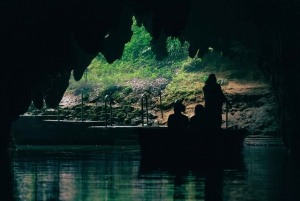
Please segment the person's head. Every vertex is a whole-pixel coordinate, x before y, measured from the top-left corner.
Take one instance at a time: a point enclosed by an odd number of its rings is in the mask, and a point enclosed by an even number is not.
[[[217,81],[215,74],[210,74],[208,78],[205,83],[206,84],[210,84],[218,82]]]
[[[203,112],[204,112],[204,108],[203,105],[199,104],[195,106],[195,112],[194,110],[195,115],[199,114]]]
[[[185,112],[185,105],[183,105],[181,101],[176,100],[174,106],[174,112],[177,113]]]

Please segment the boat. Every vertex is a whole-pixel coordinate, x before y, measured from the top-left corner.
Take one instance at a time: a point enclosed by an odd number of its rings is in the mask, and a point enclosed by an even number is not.
[[[111,145],[116,146],[139,145],[142,157],[149,159],[176,159],[179,157],[185,158],[198,157],[207,157],[223,155],[227,157],[236,153],[240,153],[243,146],[243,141],[247,134],[247,129],[231,129],[209,130],[173,130],[166,127],[134,126],[102,126],[103,122],[83,121],[77,121],[79,122],[60,120],[44,120],[44,117],[24,117],[19,119],[12,127],[12,132],[17,145]]]
[[[100,145],[117,146],[138,145],[137,134],[134,132],[135,126],[111,126],[109,127],[105,126],[105,122],[99,121],[78,121],[58,120],[54,120],[55,116],[49,118],[49,116],[40,116],[21,116],[18,121],[13,123],[12,126],[13,139],[16,145]]]
[[[141,127],[136,129],[137,133],[142,157],[145,160],[179,160],[186,159],[188,160],[193,159],[197,160],[199,159],[226,160],[238,157],[241,153],[244,146],[243,142],[248,132],[246,129],[204,129],[206,130],[193,129],[173,130],[166,127]]]

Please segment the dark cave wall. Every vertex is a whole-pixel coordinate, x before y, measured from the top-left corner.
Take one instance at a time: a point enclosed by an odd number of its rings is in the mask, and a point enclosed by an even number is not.
[[[130,40],[132,33],[131,28],[132,16],[136,17],[139,25],[144,25],[153,38],[151,42],[153,52],[157,55],[157,59],[161,59],[168,55],[164,42],[168,36],[178,37],[183,42],[190,41],[189,55],[193,58],[198,50],[201,58],[211,46],[216,51],[232,57],[230,48],[233,41],[237,41],[242,45],[254,52],[258,67],[262,70],[269,79],[278,100],[280,119],[284,142],[292,149],[299,147],[299,101],[300,95],[299,62],[299,40],[300,26],[299,1],[293,0],[282,1],[278,0],[267,1],[259,0],[233,0],[229,1],[213,0],[153,0],[93,0],[37,1],[5,0],[0,2],[0,14],[1,36],[0,40],[1,82],[1,122],[8,123],[17,120],[18,116],[26,111],[32,100],[37,108],[41,108],[44,99],[49,107],[55,107],[60,101],[68,85],[68,81],[73,70],[74,79],[79,80],[92,59],[101,51],[109,63],[121,57],[125,43]]]
[[[37,108],[42,108],[43,98],[49,107],[55,107],[60,101],[68,85],[68,82],[72,69],[75,80],[79,80],[92,59],[101,51],[110,63],[121,57],[125,43],[129,41],[131,37],[132,11],[117,1],[5,1],[0,3],[1,9],[1,37],[0,41],[1,65],[1,69],[2,81],[1,79],[2,95],[1,103],[2,109],[1,122],[6,121],[10,122],[16,120],[19,114],[25,113],[32,99]],[[109,38],[105,37],[109,32]]]
[[[104,55],[109,64],[122,56],[124,45],[131,39],[132,33],[131,28],[133,14],[146,26],[153,37],[153,49],[160,59],[168,55],[165,49],[166,41],[166,36],[179,36],[186,25],[190,8],[189,1],[166,1],[159,3],[161,1],[142,1],[134,0],[128,1],[120,0],[52,1],[17,1],[1,1],[0,6],[2,11],[0,15],[1,29],[0,47],[1,59],[1,74],[3,78],[1,82],[2,92],[2,109],[1,122],[11,122],[16,120],[18,116],[26,111],[32,100],[37,108],[41,108],[44,99],[48,107],[56,107],[60,101],[68,85],[68,81],[72,70],[75,80],[81,79],[85,69],[93,58],[100,52]]]
[[[300,134],[299,131],[300,127],[299,122],[300,118],[299,114],[300,86],[300,75],[299,68],[300,62],[299,53],[300,42],[299,38],[300,28],[300,16],[299,11],[300,5],[300,1],[281,1],[277,0],[270,3],[262,1],[256,1],[251,4],[252,14],[252,19],[259,31],[259,44],[260,52],[257,63],[259,68],[269,77],[271,85],[277,97],[279,108],[279,119],[284,142],[290,149],[299,151]]]

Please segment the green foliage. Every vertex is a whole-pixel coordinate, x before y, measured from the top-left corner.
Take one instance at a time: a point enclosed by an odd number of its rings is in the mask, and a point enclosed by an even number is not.
[[[102,91],[100,92],[99,96],[101,97],[105,97],[107,95],[111,96],[115,98],[119,97],[121,95],[118,95],[120,91],[121,91],[126,87],[122,86],[111,85],[107,87]]]
[[[186,58],[182,64],[184,71],[189,72],[195,72],[202,71],[203,69],[203,64],[202,59],[198,58],[196,59],[188,58],[187,60]]]
[[[126,114],[122,113],[124,112],[119,112],[117,115],[118,118],[122,121],[126,118]]]
[[[171,82],[170,82],[165,90],[165,96],[163,100],[163,106],[165,109],[170,107],[171,105],[175,100],[182,99],[185,101],[188,101],[195,100],[197,96],[198,98],[202,96],[202,89],[204,85],[203,81],[202,81],[205,74],[200,72],[194,73],[190,73],[183,71],[185,70],[180,70],[177,74],[177,76],[173,78]]]
[[[117,99],[131,103],[130,93],[133,92],[131,88],[123,85],[128,81],[134,78],[142,78],[150,81],[161,77],[169,79],[171,81],[165,91],[167,101],[173,101],[183,95],[191,100],[202,91],[202,86],[207,79],[211,71],[224,71],[230,69],[235,69],[243,64],[244,68],[243,72],[238,71],[229,75],[228,78],[236,78],[245,77],[249,72],[246,67],[252,65],[251,61],[255,60],[257,53],[253,50],[249,50],[237,42],[233,42],[231,49],[231,54],[235,55],[235,60],[231,61],[221,53],[215,52],[210,48],[207,54],[202,58],[188,58],[188,50],[189,44],[186,42],[182,45],[178,39],[169,37],[167,40],[167,50],[170,56],[160,61],[155,60],[155,56],[151,50],[151,37],[144,27],[138,27],[134,18],[132,27],[133,35],[130,42],[125,45],[124,51],[121,59],[117,60],[109,65],[102,54],[97,55],[90,64],[87,71],[87,76],[83,76],[83,79],[77,82],[70,80],[69,90],[77,90],[78,94],[82,88],[87,92],[96,86],[100,89],[100,98],[110,94],[114,99]],[[227,84],[224,78],[221,84]],[[124,86],[122,89],[117,87]]]
[[[171,58],[173,60],[184,60],[188,58],[188,50],[189,44],[190,43],[186,42],[182,45],[178,39],[176,39],[169,37],[167,40],[167,50],[169,53],[169,58]]]
[[[207,80],[209,76],[210,75],[205,75],[201,77],[202,81],[205,83]]]
[[[86,87],[87,85],[92,86],[100,85],[104,91],[106,87],[119,85],[134,78],[139,78],[151,80],[161,77],[171,79],[176,75],[173,73],[179,69],[188,57],[188,42],[181,45],[178,39],[174,39],[168,38],[167,49],[170,56],[161,61],[155,60],[155,56],[151,50],[150,42],[152,38],[143,26],[139,28],[136,24],[136,20],[134,18],[132,28],[134,33],[130,41],[125,46],[123,54],[121,59],[117,60],[111,64],[107,63],[105,58],[101,53],[93,59],[88,68],[86,81],[83,75],[83,79],[77,82],[70,80],[69,90],[72,90]]]
[[[125,95],[129,95],[132,91],[133,93],[133,89],[131,87],[127,87],[123,89],[123,92]]]
[[[217,82],[218,84],[223,85],[228,85],[229,81],[226,79],[218,79]]]

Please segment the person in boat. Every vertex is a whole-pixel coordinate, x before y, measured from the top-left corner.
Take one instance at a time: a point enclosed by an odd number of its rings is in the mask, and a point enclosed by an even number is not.
[[[222,107],[225,102],[229,107],[230,108],[232,108],[232,106],[223,93],[221,89],[221,87],[217,82],[217,80],[215,74],[210,74],[208,78],[205,83],[205,85],[203,88],[205,103],[206,127],[211,128],[217,128],[215,129],[221,128],[222,122]]]
[[[185,112],[185,105],[183,105],[181,101],[175,101],[174,108],[174,114],[171,114],[168,118],[167,125],[168,123],[168,128],[175,129],[188,129],[189,125],[189,121],[188,117],[182,114],[182,112]]]
[[[190,122],[189,128],[193,129],[197,129],[204,128],[205,126],[205,121],[204,106],[201,104],[199,104],[195,106],[194,112],[194,116],[191,117]]]

